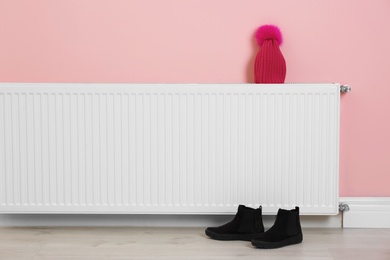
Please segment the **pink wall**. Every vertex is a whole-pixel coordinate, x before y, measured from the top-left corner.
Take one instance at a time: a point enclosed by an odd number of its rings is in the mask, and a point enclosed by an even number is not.
[[[363,1],[343,0],[310,1],[210,0],[74,0],[60,1],[38,0],[1,0],[0,7],[0,81],[5,82],[195,82],[253,82],[253,61],[257,50],[253,36],[255,29],[262,24],[273,23],[280,27],[284,35],[284,44],[281,48],[287,63],[287,82],[338,82],[352,85],[353,91],[341,98],[341,129],[340,196],[390,196],[390,119],[390,52],[390,0]]]

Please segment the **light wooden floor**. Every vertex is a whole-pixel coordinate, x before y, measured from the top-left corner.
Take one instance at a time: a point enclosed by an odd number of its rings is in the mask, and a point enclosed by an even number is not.
[[[268,250],[256,249],[251,246],[249,242],[238,241],[226,242],[211,240],[204,235],[204,228],[158,228],[124,227],[68,228],[7,228],[2,227],[0,231],[0,259],[10,259],[14,260],[23,259],[143,259],[256,259],[375,259],[390,259],[390,229],[304,229],[304,243],[278,249]]]

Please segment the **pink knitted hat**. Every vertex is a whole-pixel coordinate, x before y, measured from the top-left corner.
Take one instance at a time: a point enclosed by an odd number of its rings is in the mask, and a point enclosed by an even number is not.
[[[256,34],[256,38],[260,48],[255,60],[254,75],[255,73],[255,83],[284,83],[286,74],[286,65],[284,57],[279,48],[282,43],[282,35],[279,28],[273,25],[263,25],[257,30]]]

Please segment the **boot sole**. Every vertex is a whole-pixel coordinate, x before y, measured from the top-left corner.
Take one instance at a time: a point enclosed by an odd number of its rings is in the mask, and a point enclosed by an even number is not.
[[[272,249],[279,248],[290,245],[301,243],[303,240],[303,235],[301,234],[276,242],[267,242],[254,239],[251,242],[252,245],[258,248],[265,249]]]
[[[216,240],[227,241],[235,240],[250,241],[256,237],[264,233],[246,234],[219,234],[206,229],[205,232],[205,234],[211,238]]]

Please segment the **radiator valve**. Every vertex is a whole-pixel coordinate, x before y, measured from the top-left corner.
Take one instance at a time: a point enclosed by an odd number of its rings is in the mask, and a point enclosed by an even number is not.
[[[347,93],[351,91],[351,87],[348,85],[341,85],[340,88],[340,92],[345,93]]]
[[[339,206],[339,211],[342,212],[346,212],[350,210],[349,205],[345,203],[340,203]]]

